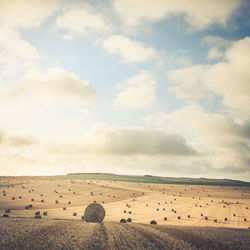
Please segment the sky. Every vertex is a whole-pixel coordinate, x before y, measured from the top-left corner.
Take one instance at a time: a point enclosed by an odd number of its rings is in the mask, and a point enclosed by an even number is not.
[[[0,0],[0,175],[46,175],[65,174],[75,172],[94,172],[185,177],[225,178],[250,181],[250,0],[174,0]]]

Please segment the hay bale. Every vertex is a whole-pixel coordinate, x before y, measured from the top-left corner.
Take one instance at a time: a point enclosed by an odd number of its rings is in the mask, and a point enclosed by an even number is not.
[[[9,215],[5,213],[5,214],[2,215],[2,217],[9,218]]]
[[[130,223],[132,222],[132,219],[131,218],[127,218],[127,222]]]
[[[150,224],[155,225],[157,225],[157,222],[155,220],[151,220],[150,223]]]
[[[120,223],[126,223],[127,222],[126,219],[120,219]]]
[[[103,206],[97,203],[92,203],[86,207],[84,214],[85,220],[88,222],[93,222],[95,223],[102,222],[106,214],[104,209]]]
[[[45,216],[47,216],[47,211],[44,211],[43,214]]]

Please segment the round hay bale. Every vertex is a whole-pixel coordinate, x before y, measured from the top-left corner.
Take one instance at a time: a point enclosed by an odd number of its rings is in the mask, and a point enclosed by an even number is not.
[[[9,215],[5,213],[5,214],[2,215],[2,217],[9,218]]]
[[[132,220],[133,219],[129,218],[127,220],[128,223],[132,222]]]
[[[127,222],[126,219],[120,219],[120,223],[126,223]]]
[[[85,220],[88,222],[93,222],[95,223],[102,222],[106,214],[104,209],[103,206],[97,203],[92,203],[86,207],[84,214]]]
[[[150,223],[150,224],[155,225],[157,225],[157,222],[155,220],[151,220]]]

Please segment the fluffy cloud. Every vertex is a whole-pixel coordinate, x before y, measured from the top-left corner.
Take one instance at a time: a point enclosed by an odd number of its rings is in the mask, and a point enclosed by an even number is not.
[[[187,99],[201,99],[204,97],[216,95],[222,97],[223,104],[228,107],[249,115],[250,109],[250,76],[249,72],[250,58],[250,38],[248,37],[233,43],[232,43],[231,47],[226,50],[225,55],[226,61],[213,64],[214,65],[196,65],[176,70],[170,71],[168,74],[168,78],[174,85],[168,88],[169,93],[174,93],[178,98]]]
[[[6,29],[2,28],[0,32],[0,47],[1,47],[6,51],[5,54],[6,55],[17,57],[17,58],[22,60],[23,59],[30,61],[41,59],[41,55],[40,54],[35,47],[28,42],[21,38],[20,34],[16,31],[12,29]]]
[[[124,62],[130,63],[134,63],[143,62],[148,60],[155,56],[155,52],[153,48],[148,47],[147,49],[143,43],[136,41],[134,41],[126,37],[119,35],[115,35],[111,36],[107,39],[103,41],[102,46],[105,50],[112,54],[116,54],[120,55]]]
[[[98,125],[91,128],[87,135],[87,147],[89,151],[99,154],[130,155],[142,154],[149,155],[159,154],[166,155],[185,155],[196,154],[195,150],[188,146],[184,138],[180,136],[174,134],[170,134],[163,130],[154,130],[139,128],[129,128],[111,127]]]
[[[182,99],[187,99],[198,100],[202,98],[211,96],[211,94],[209,90],[206,85],[203,84],[205,74],[209,67],[210,66],[202,65],[194,65],[196,66],[192,66],[175,70],[169,71],[167,74],[168,79],[173,85],[168,88],[168,92],[172,94],[175,94],[176,97]]]
[[[97,97],[97,93],[95,91],[87,81],[81,79],[72,73],[66,71],[60,68],[53,68],[44,73],[37,71],[30,71],[23,77],[18,85],[5,89],[5,93],[2,93],[2,96],[6,97],[15,98],[26,98],[39,97],[46,101],[47,101],[49,97],[52,101],[56,101],[55,97],[64,101],[70,100],[75,101],[79,101],[83,103],[91,104],[95,103]]]
[[[89,33],[90,32],[96,32],[101,33],[107,31],[109,28],[106,24],[102,16],[95,11],[91,6],[86,3],[81,3],[83,4],[68,4],[64,5],[63,9],[62,14],[57,17],[56,22],[55,22],[57,27],[62,28],[69,31],[64,37],[66,39],[73,39],[74,35],[85,35]]]
[[[172,133],[177,133],[185,136],[194,147],[199,148],[199,152],[203,152],[201,161],[203,165],[207,164],[209,169],[211,168],[214,172],[228,169],[231,172],[244,172],[248,169],[250,157],[250,119],[241,120],[237,120],[227,114],[221,113],[210,113],[205,111],[201,106],[192,104],[194,105],[187,105],[182,108],[169,113],[150,114],[146,119],[148,122],[160,124],[161,127],[167,124],[168,131]]]
[[[114,3],[115,9],[118,14],[125,23],[129,25],[139,25],[142,20],[157,21],[161,20],[170,15],[175,15],[179,14],[183,15],[186,22],[196,29],[203,29],[213,24],[219,24],[225,26],[231,14],[241,5],[242,1],[236,0],[223,0],[219,1],[215,0],[208,1],[198,0],[192,0],[186,1],[178,0],[174,1],[168,0],[160,0],[156,1],[150,0],[115,0]]]
[[[249,72],[250,58],[250,38],[248,37],[232,44],[232,46],[225,52],[226,62],[217,63],[210,68],[206,74],[204,78],[204,82],[210,89],[223,98],[223,102],[226,106],[231,107],[244,112],[250,113],[250,76]]]
[[[113,103],[114,108],[117,109],[142,109],[149,108],[156,100],[156,82],[152,74],[146,71],[142,71],[137,75],[133,77],[126,80],[122,83],[117,86],[119,88],[123,88],[123,90],[119,93],[117,95]]]
[[[6,1],[0,1],[0,18],[2,25],[7,27],[18,28],[24,28],[26,29],[40,26],[44,22],[46,21],[48,17],[52,15],[59,7],[59,1],[57,0],[49,1],[51,0],[10,0]]]
[[[7,134],[5,131],[1,130],[0,131],[0,144],[4,144],[9,146],[18,147],[29,146],[36,145],[38,144],[38,140],[29,135],[13,134]]]

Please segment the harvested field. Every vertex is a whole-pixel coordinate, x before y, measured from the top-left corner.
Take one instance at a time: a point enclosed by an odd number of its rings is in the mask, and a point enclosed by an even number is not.
[[[236,249],[246,249],[250,243],[250,210],[246,208],[250,207],[250,187],[244,187],[185,185],[118,182],[104,180],[58,179],[50,177],[18,177],[5,179],[5,183],[22,183],[22,185],[9,185],[10,188],[0,187],[0,196],[0,230],[1,236],[0,243],[1,249],[127,249],[198,249],[208,246],[213,249],[231,248]],[[90,204],[102,204],[106,214],[102,223],[87,223],[84,214],[86,207]],[[149,224],[153,219],[157,224]],[[19,197],[23,198],[13,200],[12,197]],[[61,196],[59,203],[54,202]],[[40,202],[42,193],[44,202]],[[4,213],[10,217],[2,217]],[[124,223],[120,223],[120,219],[124,219]],[[35,219],[35,212],[39,213]],[[8,215],[5,211],[11,211]]]
[[[188,227],[147,225],[139,224],[109,222],[99,223],[89,223],[81,221],[59,220],[47,220],[19,219],[14,219],[0,218],[1,225],[0,232],[1,236],[0,241],[1,250],[10,249],[197,249],[209,247],[211,249],[247,249],[250,244],[250,230],[245,229],[212,228]]]

